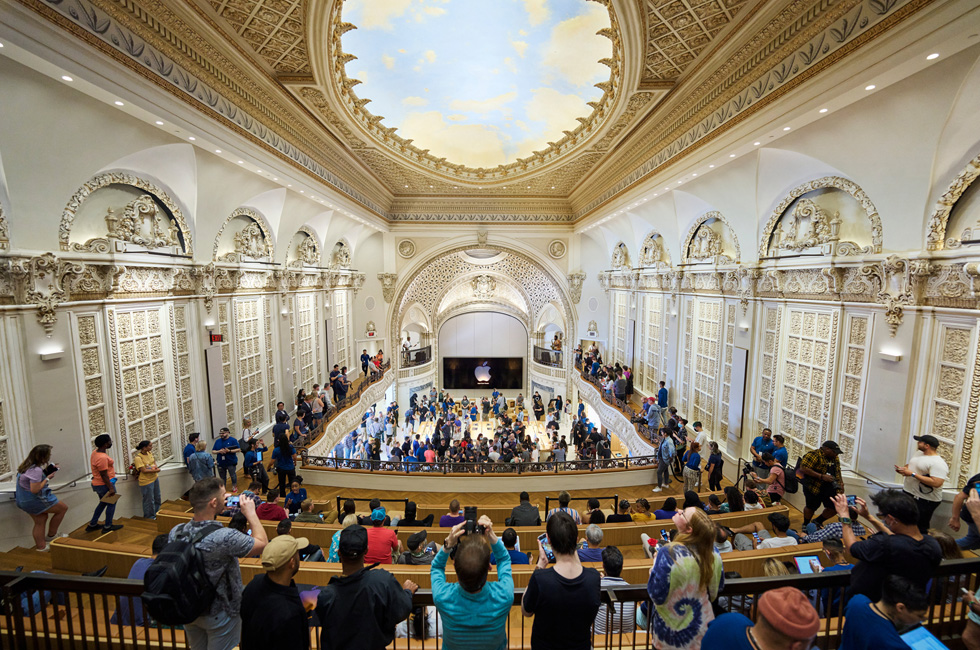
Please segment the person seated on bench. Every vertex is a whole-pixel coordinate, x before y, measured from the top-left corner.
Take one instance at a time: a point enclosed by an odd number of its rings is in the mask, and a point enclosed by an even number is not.
[[[417,517],[417,504],[413,501],[407,502],[403,518],[399,520],[397,525],[400,527],[430,527],[433,525],[434,515],[430,514],[420,521]]]
[[[750,550],[758,548],[768,549],[795,545],[799,544],[797,536],[788,534],[790,523],[789,519],[784,513],[770,513],[767,518],[773,529],[773,534],[769,533],[761,522],[756,521],[741,527],[736,527],[731,529],[735,536],[733,543],[736,550]],[[757,535],[759,542],[755,541]]]
[[[358,523],[363,526],[368,527],[372,527],[372,518],[370,514],[362,517],[358,517]],[[381,502],[379,498],[375,497],[370,500],[369,505],[369,509],[372,513],[377,509],[381,508]],[[386,513],[383,523],[384,526],[391,526],[391,518]],[[345,512],[346,510],[346,503],[345,505]],[[354,502],[350,500],[352,504]]]
[[[559,512],[563,512],[569,515],[577,526],[581,524],[581,517],[577,510],[570,508],[569,505],[571,499],[570,495],[567,491],[563,490],[558,494],[558,500],[559,506],[548,511],[546,517],[546,521]]]
[[[526,491],[522,491],[519,496],[520,503],[512,509],[511,516],[504,522],[510,526],[537,526],[541,525],[541,520],[538,508],[530,503],[530,499],[529,495]]]
[[[604,536],[603,532],[599,526],[595,524],[589,524],[586,529],[586,535],[585,539],[580,541],[580,546],[577,552],[581,562],[597,562],[602,561],[602,549],[601,545]],[[587,545],[581,546],[582,541]]]
[[[715,541],[714,545],[715,551],[721,554],[733,551],[733,546],[730,538],[731,536],[728,528],[716,524],[717,529]]]
[[[743,496],[745,505],[743,510],[748,511],[761,510],[765,508],[765,505],[761,501],[757,493],[753,490],[746,490]]]
[[[642,522],[651,521],[655,519],[654,515],[650,510],[649,502],[643,498],[639,498],[633,504],[631,516],[632,521],[637,522]]]
[[[302,501],[299,514],[294,518],[294,522],[299,523],[335,523],[337,519],[337,512],[331,511],[317,514],[313,512],[313,501],[307,498]],[[332,503],[328,501],[328,509]]]
[[[664,502],[663,507],[654,511],[654,518],[658,520],[665,520],[672,519],[677,510],[677,505],[675,497],[668,497]]]
[[[530,555],[516,549],[518,538],[516,531],[511,526],[502,532],[501,539],[511,558],[512,564],[530,564]],[[496,565],[496,560],[492,554],[490,560],[491,565]]]
[[[618,508],[616,513],[608,516],[606,519],[606,523],[624,523],[631,522],[632,518],[630,514],[630,510],[631,506],[629,501],[625,499],[619,501]]]
[[[396,559],[396,564],[415,565],[431,565],[437,551],[435,542],[426,543],[427,535],[427,531],[423,530],[412,534],[407,541],[407,546],[408,550],[400,554]]]
[[[600,524],[605,523],[606,519],[605,513],[601,510],[599,500],[595,498],[590,498],[587,503],[588,510],[582,517],[583,524]]]
[[[453,527],[465,520],[465,515],[460,512],[461,508],[459,501],[457,499],[453,499],[449,505],[449,513],[440,517],[440,528]]]
[[[756,623],[741,613],[731,612],[720,615],[710,623],[700,646],[702,650],[810,650],[820,627],[820,617],[803,592],[793,587],[782,587],[764,592],[759,599]]]
[[[300,477],[290,483],[290,491],[285,495],[284,502],[284,507],[290,515],[298,513],[301,509],[301,504],[308,496],[305,488],[302,489]]]
[[[269,521],[281,521],[288,518],[287,514],[285,509],[278,505],[277,501],[279,496],[279,489],[271,489],[267,494],[267,501],[256,507],[256,514],[260,520]]]
[[[321,549],[318,545],[308,544],[299,549],[300,561],[325,562],[326,560]],[[286,519],[278,523],[276,532],[277,536],[291,536],[292,520]],[[305,541],[307,538],[298,538]]]
[[[708,497],[708,501],[706,511],[709,514],[718,514],[722,513],[722,504],[720,498],[715,494],[710,494]]]
[[[635,626],[635,601],[616,602],[612,611],[608,605],[601,606],[594,620],[594,633],[598,635],[628,633],[634,632]],[[623,565],[623,554],[616,546],[609,546],[602,549],[601,558],[603,569],[600,585],[604,587],[629,584],[621,576]]]
[[[125,626],[142,626],[146,616],[142,601],[135,598],[125,597],[118,597],[119,609],[113,613],[110,619],[110,623]],[[140,558],[135,561],[128,574],[126,579],[142,581],[149,567],[168,543],[168,534],[160,534],[153,539],[151,550],[152,555],[148,558]]]
[[[899,630],[903,630],[920,623],[929,614],[929,601],[926,590],[917,582],[895,575],[886,575],[882,583],[880,599],[874,603],[864,594],[856,594],[851,596],[845,607],[845,620],[839,650],[891,650],[909,647],[899,635]]]

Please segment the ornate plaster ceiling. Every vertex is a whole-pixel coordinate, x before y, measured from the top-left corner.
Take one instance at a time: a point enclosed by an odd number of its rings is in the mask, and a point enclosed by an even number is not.
[[[584,217],[685,156],[931,4],[927,0],[591,0],[609,11],[611,55],[605,63],[611,73],[591,114],[553,143],[526,157],[492,168],[467,167],[407,142],[367,110],[346,70],[352,58],[342,48],[342,37],[355,27],[342,19],[342,0],[144,0],[125,3],[97,0],[15,0],[198,111],[307,176],[388,220],[566,222]]]

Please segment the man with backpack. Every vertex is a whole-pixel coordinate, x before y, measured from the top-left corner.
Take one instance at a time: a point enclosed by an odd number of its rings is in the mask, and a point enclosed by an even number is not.
[[[177,526],[170,531],[170,542],[147,572],[145,578],[146,592],[143,597],[151,616],[156,620],[169,625],[183,624],[188,645],[191,650],[230,650],[240,643],[242,623],[240,613],[243,585],[238,558],[259,556],[268,543],[267,535],[255,512],[255,503],[250,499],[242,499],[239,506],[253,534],[250,536],[215,522],[215,516],[225,508],[226,493],[224,484],[220,479],[212,477],[196,482],[189,492],[189,500],[194,512],[192,521]]]

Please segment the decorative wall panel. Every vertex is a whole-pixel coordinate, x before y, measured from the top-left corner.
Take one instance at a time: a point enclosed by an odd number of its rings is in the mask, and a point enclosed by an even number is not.
[[[218,310],[218,325],[223,342],[219,344],[221,347],[222,373],[224,388],[226,415],[229,429],[234,435],[238,430],[238,423],[235,416],[235,405],[233,393],[232,376],[233,371],[231,357],[231,332],[229,302],[226,300],[219,303]]]
[[[697,314],[696,330],[693,341],[695,346],[693,350],[694,365],[693,370],[693,391],[691,395],[692,405],[688,412],[690,421],[701,421],[705,430],[713,432],[715,428],[715,416],[717,412],[719,363],[721,350],[722,314],[722,300],[699,300],[695,302]]]
[[[294,400],[299,388],[299,371],[296,320],[296,309],[295,297],[292,298],[292,309],[289,310],[288,319],[290,342],[290,353],[292,361],[292,394],[295,396],[290,398]],[[288,404],[290,400],[286,400]]]
[[[855,468],[857,445],[863,413],[864,396],[870,357],[871,330],[873,321],[870,315],[848,314],[845,318],[845,343],[842,350],[843,372],[839,373],[839,395],[836,419],[836,434],[835,438],[843,451],[841,455],[842,465]]]
[[[277,390],[277,378],[278,374],[276,370],[279,366],[276,362],[276,357],[274,354],[272,317],[273,311],[272,297],[265,297],[265,303],[264,322],[265,328],[264,332],[266,356],[270,365],[267,377],[269,388],[270,406],[272,401],[280,401],[281,399]]]
[[[10,454],[8,444],[7,430],[4,419],[4,401],[2,395],[0,395],[0,480],[6,481],[11,479],[12,475],[11,469]]]
[[[835,374],[836,348],[839,310],[819,311],[795,307],[788,308],[787,329],[782,357],[779,433],[785,436],[790,456],[799,455],[819,446],[823,441],[830,438],[829,416],[833,409],[831,395]]]
[[[334,291],[333,297],[334,339],[334,361],[330,364],[331,368],[334,362],[343,366],[349,364],[351,358],[350,353],[350,329],[348,322],[350,317],[348,309],[348,292],[344,290]]]
[[[663,294],[642,294],[642,347],[638,367],[640,378],[639,384],[646,395],[656,395],[659,388],[659,381],[666,379],[663,349],[664,338],[663,334],[664,298]]]
[[[923,430],[935,435],[941,443],[938,452],[948,463],[952,476],[959,476],[958,484],[963,484],[972,473],[972,429],[960,445],[960,431],[965,430],[971,410],[974,422],[976,417],[976,402],[966,398],[973,393],[969,389],[976,362],[976,327],[958,323],[940,322],[935,333],[936,351],[929,369],[932,374],[931,389],[926,406],[926,425]]]
[[[695,307],[695,301],[691,298],[685,298],[683,307],[684,313],[683,346],[681,353],[683,356],[683,363],[681,385],[681,391],[679,409],[682,413],[690,413],[689,404],[691,381],[693,346],[694,342],[693,333],[693,311]]]
[[[630,294],[620,291],[613,291],[612,296],[612,320],[610,327],[613,357],[606,361],[611,364],[617,362],[623,364],[627,363],[626,354],[627,325],[629,314],[629,308]]]
[[[297,294],[294,299],[296,318],[298,326],[297,339],[297,349],[298,357],[293,361],[299,376],[299,386],[311,391],[313,384],[317,381],[318,367],[317,359],[318,343],[318,336],[316,298],[313,293]]]
[[[721,381],[722,389],[720,404],[720,411],[717,415],[717,440],[726,438],[731,425],[729,421],[733,354],[734,350],[736,307],[736,303],[729,303],[726,307],[727,314],[724,325],[723,368]]]
[[[190,333],[187,326],[187,304],[170,305],[170,313],[172,350],[178,412],[177,422],[184,437],[193,432],[197,429],[194,415],[190,357],[189,352],[189,339]]]
[[[85,313],[77,316],[77,339],[76,344],[81,360],[81,380],[83,384],[81,393],[84,397],[84,415],[82,428],[87,435],[89,446],[94,448],[92,442],[97,436],[108,432],[104,364],[100,350],[104,349],[103,334],[101,326],[101,314]]]
[[[138,443],[144,439],[154,444],[154,457],[159,461],[169,460],[173,454],[173,445],[170,398],[174,386],[167,372],[169,341],[164,341],[165,313],[163,306],[129,310],[107,310],[117,397],[122,404],[120,414],[120,430],[125,432],[120,443],[121,458],[128,464]]]
[[[253,424],[257,426],[268,421],[268,400],[266,392],[267,381],[266,376],[269,365],[265,352],[264,319],[263,298],[250,298],[234,300],[236,341],[238,368],[238,382],[242,417],[251,419]]]
[[[761,380],[759,390],[758,428],[774,428],[776,384],[778,365],[778,353],[783,307],[766,305],[764,313],[764,332],[762,346],[762,359]]]

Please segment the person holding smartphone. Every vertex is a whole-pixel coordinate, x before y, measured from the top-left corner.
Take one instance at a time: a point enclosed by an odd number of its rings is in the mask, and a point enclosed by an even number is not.
[[[17,472],[15,498],[17,506],[31,517],[34,523],[32,531],[36,549],[40,551],[49,551],[49,541],[59,536],[58,529],[68,510],[67,505],[59,501],[49,487],[49,480],[58,469],[57,465],[50,463],[53,447],[42,443],[34,447],[18,468]],[[52,516],[48,525],[48,534],[45,538],[45,528],[49,514]]]

